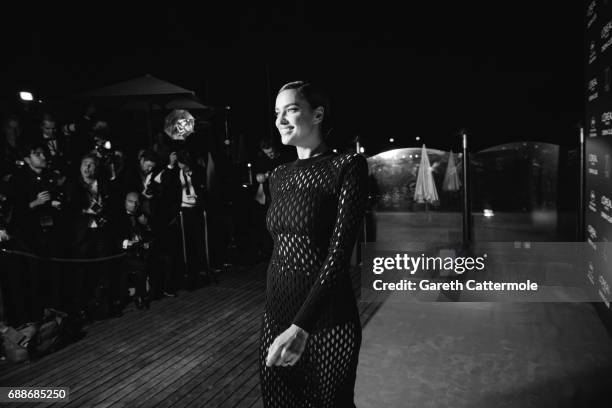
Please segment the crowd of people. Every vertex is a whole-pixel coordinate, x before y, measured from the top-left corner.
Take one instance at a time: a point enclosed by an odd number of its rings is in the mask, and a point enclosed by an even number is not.
[[[39,320],[47,306],[91,320],[120,313],[127,303],[133,300],[138,308],[147,308],[151,300],[175,296],[179,289],[193,289],[203,285],[210,276],[205,237],[206,172],[204,160],[185,143],[162,138],[150,146],[143,146],[134,158],[110,146],[108,122],[96,118],[95,106],[89,106],[79,120],[59,124],[50,114],[41,115],[33,126],[17,116],[9,116],[2,122],[0,145],[0,245],[3,251],[0,255],[0,285],[4,308],[4,320],[12,325]]]

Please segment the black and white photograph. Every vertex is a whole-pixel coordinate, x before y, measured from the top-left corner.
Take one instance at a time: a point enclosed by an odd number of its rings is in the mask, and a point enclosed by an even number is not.
[[[301,1],[254,4],[228,2],[182,3],[6,4],[3,9],[0,91],[0,407],[380,408],[611,408],[612,402],[612,1],[478,3],[474,2],[355,3]]]

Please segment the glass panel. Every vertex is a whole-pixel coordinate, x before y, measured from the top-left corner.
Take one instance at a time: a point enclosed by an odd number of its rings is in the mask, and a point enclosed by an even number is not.
[[[568,159],[567,151],[561,157],[559,145],[534,142],[518,142],[489,148],[472,155],[471,160],[472,209],[473,213],[474,237],[475,242],[527,241],[573,241],[573,233],[569,219],[575,215],[575,207],[559,212],[559,203],[577,197],[577,168],[570,172],[570,167],[576,164]],[[569,177],[559,180],[560,171]],[[568,195],[561,201],[560,195]]]
[[[432,149],[427,149],[431,172],[439,200],[431,203],[415,201],[415,193],[417,189],[419,169],[422,157],[422,148],[415,147],[390,150],[368,158],[370,174],[370,209],[367,221],[369,232],[367,241],[388,242],[424,242],[453,243],[461,241],[462,234],[461,203],[461,192],[457,190],[456,183],[448,182],[448,175],[445,180],[449,159],[449,152]],[[453,153],[454,161],[457,171],[451,173],[460,181],[461,156]]]

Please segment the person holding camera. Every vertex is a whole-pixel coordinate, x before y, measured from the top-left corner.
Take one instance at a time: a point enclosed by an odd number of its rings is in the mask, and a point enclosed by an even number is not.
[[[122,195],[135,191],[139,193],[139,201],[140,209],[147,217],[151,217],[152,208],[151,207],[152,200],[157,192],[155,178],[160,172],[158,164],[160,161],[159,157],[153,150],[143,150],[139,152],[137,165],[133,166],[126,171],[123,183],[122,191]]]
[[[22,299],[15,298],[16,294],[23,291],[19,282],[21,278],[19,271],[16,266],[14,257],[4,254],[0,254],[0,272],[0,287],[2,303],[0,319],[10,325],[20,324],[22,322],[17,321],[16,304],[18,300],[21,305],[23,305]],[[4,171],[0,171],[0,249],[11,249],[13,242],[9,225],[13,208],[12,195],[10,191],[11,187],[8,180],[4,177],[7,173]],[[21,317],[23,317],[23,310],[21,310]]]
[[[206,187],[206,175],[204,169],[196,164],[195,159],[189,151],[180,149],[170,161],[174,167],[165,169],[159,178],[161,187],[159,200],[156,206],[157,212],[156,217],[158,240],[162,252],[169,252],[170,256],[170,269],[166,268],[165,277],[169,278],[168,272],[182,270],[185,286],[190,290],[200,285],[200,271],[205,268],[206,255],[205,246],[204,215]],[[175,276],[166,281],[165,290],[167,294],[172,295],[180,278]]]
[[[137,191],[127,192],[125,197],[124,208],[113,220],[114,241],[117,252],[126,250],[126,257],[121,260],[121,293],[127,294],[125,282],[131,276],[135,289],[134,298],[135,305],[139,309],[148,308],[150,300],[147,292],[146,283],[149,272],[150,251],[152,242],[152,235],[147,216],[142,212],[140,204],[140,195]]]
[[[17,116],[10,116],[5,119],[0,130],[0,180],[9,181],[16,169],[22,165],[23,161],[21,156],[20,145],[22,141],[22,125]]]
[[[68,188],[70,200],[70,211],[73,222],[73,257],[78,258],[101,258],[111,255],[111,235],[108,227],[109,215],[112,204],[112,199],[107,181],[98,176],[99,162],[97,155],[87,153],[81,160],[79,174],[76,180],[71,183]],[[96,316],[101,317],[111,312],[110,308],[118,303],[113,301],[110,291],[117,287],[115,280],[111,273],[111,268],[108,262],[96,262],[77,266],[75,273],[75,305],[82,316],[92,318]]]
[[[48,168],[46,144],[41,139],[24,144],[23,159],[26,165],[17,171],[13,177],[14,213],[11,222],[15,241],[18,248],[35,256],[25,259],[24,272],[22,276],[22,287],[30,289],[21,291],[20,296],[28,295],[30,301],[23,315],[30,321],[37,320],[42,317],[43,305],[47,305],[57,308],[60,302],[60,269],[57,263],[40,260],[35,257],[54,257],[61,256],[63,252],[62,243],[64,228],[65,195],[61,181],[56,173]]]
[[[43,140],[47,154],[47,167],[59,174],[66,174],[68,164],[66,152],[67,147],[65,139],[62,137],[58,137],[58,135],[55,118],[48,114],[44,114],[40,124],[40,136]]]

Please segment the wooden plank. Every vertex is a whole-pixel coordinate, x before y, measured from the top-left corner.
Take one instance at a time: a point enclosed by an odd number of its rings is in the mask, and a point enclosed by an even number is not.
[[[237,407],[263,407],[263,402],[261,394],[261,390],[259,386],[255,386],[244,396],[246,397],[235,406]]]
[[[135,334],[142,330],[142,326],[135,324],[133,318],[129,319],[125,318],[119,327],[114,326],[115,321],[106,321],[108,328],[105,334],[93,335],[89,335],[80,341],[61,350],[33,364],[26,371],[25,376],[35,381],[37,377],[31,378],[33,373],[38,371],[50,374],[64,373],[72,367],[79,367],[84,364],[88,364],[97,360],[97,355],[91,353],[91,348],[100,348],[100,344],[109,344],[108,348],[112,348],[112,340],[117,337],[117,333],[124,333]],[[73,358],[69,364],[65,363],[65,357],[77,356]],[[81,360],[79,356],[89,357],[89,360],[85,361]],[[42,378],[39,380],[48,380],[51,378]],[[20,380],[15,374],[13,378]],[[63,364],[59,367],[58,362]],[[177,306],[178,311],[181,306]]]
[[[176,341],[176,335],[168,337],[165,342],[161,342],[158,346],[151,348],[140,354],[137,361],[121,365],[121,369],[114,367],[112,371],[107,369],[105,372],[110,372],[87,386],[95,390],[103,386],[107,389],[103,392],[95,391],[96,399],[107,396],[118,391],[128,385],[124,382],[134,375],[137,377],[143,374],[143,370],[148,370],[166,362],[175,352],[180,355],[180,350],[188,344],[198,338],[207,341],[214,336],[214,330],[215,324],[221,324],[232,312],[227,312],[223,314],[208,317],[208,322],[201,325],[199,329],[193,331],[178,341]],[[252,302],[242,303],[242,307],[238,310],[246,310],[252,306]],[[242,298],[236,301],[241,302]],[[111,384],[115,384],[114,388]]]
[[[135,405],[139,400],[137,395],[132,391],[142,391],[142,387],[154,392],[158,388],[163,388],[166,381],[172,378],[179,368],[188,372],[192,368],[200,364],[200,359],[195,359],[183,364],[180,358],[176,360],[169,361],[164,370],[155,377],[155,382],[145,379],[136,382],[132,381],[130,386],[125,386],[121,385],[122,390],[116,393],[117,387],[111,388],[107,394],[100,394],[91,401],[95,403],[102,402],[116,402],[118,401],[129,402],[131,406]],[[134,373],[134,377],[138,377],[138,373]],[[210,350],[207,354],[214,355]],[[197,343],[194,347],[198,347]],[[151,404],[146,405],[151,407]]]
[[[210,402],[222,389],[225,386],[233,386],[230,381],[234,379],[239,374],[245,371],[249,365],[253,365],[257,366],[259,338],[259,333],[253,333],[249,338],[248,343],[234,358],[226,363],[220,362],[220,369],[213,372],[213,374],[197,384],[197,388],[192,393],[193,397],[184,397],[171,406],[174,407],[191,407],[201,402],[205,406],[216,406]]]
[[[221,305],[218,307],[222,307],[221,308],[225,306]],[[189,318],[189,316],[186,317]],[[74,392],[73,395],[75,395]],[[227,305],[226,304],[226,306],[227,306]]]
[[[194,371],[193,379],[197,380],[197,386],[186,392],[176,392],[168,396],[162,400],[155,400],[155,407],[184,406],[186,400],[190,400],[185,404],[188,406],[207,406],[199,400],[194,402],[193,399],[197,398],[201,390],[209,391],[214,389],[215,383],[229,373],[235,366],[236,359],[242,359],[258,341],[258,333],[251,334],[242,345],[228,350],[224,350],[221,356],[219,355],[211,361],[211,365],[206,368],[201,375]]]
[[[132,320],[124,331],[110,330],[108,336],[91,337],[88,342],[89,347],[79,350],[74,353],[78,358],[73,359],[74,364],[60,364],[54,369],[47,371],[47,375],[43,377],[37,376],[25,383],[30,383],[37,382],[42,385],[49,385],[49,382],[60,380],[66,376],[77,371],[85,369],[89,372],[96,367],[94,363],[102,361],[97,357],[102,353],[112,352],[119,358],[123,357],[121,354],[128,346],[137,347],[147,346],[147,342],[138,344],[136,334],[140,332],[141,336],[148,336],[141,325],[136,325]],[[150,329],[153,330],[159,317],[158,313],[152,312],[156,314],[151,314],[142,319],[143,322],[149,319],[153,319]],[[123,348],[118,347],[118,342],[125,338],[133,339],[132,343],[123,346]],[[182,319],[174,323],[178,328],[183,323]],[[197,310],[198,306],[194,304],[191,309]],[[154,335],[150,340],[152,342],[156,341]],[[219,292],[220,299],[224,295]],[[185,319],[189,318],[188,314]]]
[[[94,342],[97,343],[107,341],[118,332],[130,329],[137,332],[138,327],[135,327],[132,320],[126,319],[122,315],[122,318],[104,320],[85,327],[89,335],[76,343],[76,349],[74,346],[68,350],[64,349],[57,352],[38,361],[27,364],[18,365],[6,364],[0,372],[0,385],[6,376],[15,377],[18,372],[29,372],[32,370],[45,370],[49,365],[57,367],[57,363],[52,356],[60,359],[72,355],[89,346]],[[162,316],[166,313],[174,313],[180,309],[182,303],[174,299],[164,299],[163,302],[154,302],[150,311]],[[182,299],[186,295],[193,295],[194,292],[188,292],[177,299]],[[240,285],[248,289],[248,282],[241,282]],[[135,312],[141,312],[134,308],[131,310],[126,310],[126,313]],[[162,303],[165,307],[160,310],[159,306]],[[213,289],[217,287],[206,287],[203,289]],[[99,332],[103,333],[103,337],[98,337]],[[111,325],[109,331],[109,322],[115,323]],[[154,306],[158,306],[157,311]],[[220,290],[219,293],[224,293]],[[238,283],[232,282],[238,285]]]
[[[192,388],[194,383],[201,381],[214,361],[211,361],[211,365],[207,366],[202,363],[188,372],[184,370],[173,373],[173,381],[166,383],[164,387],[159,389],[157,393],[149,395],[149,398],[163,399],[158,395],[164,395],[168,396],[173,393],[177,393],[177,399],[179,394],[188,392]],[[258,330],[260,326],[260,319],[253,319],[251,315],[246,315],[244,319],[236,321],[239,330],[231,336],[227,336],[226,339],[220,338],[219,342],[225,349],[240,345],[250,334]],[[142,405],[146,400],[146,398],[134,405],[136,407]],[[227,357],[222,360],[227,360]]]
[[[181,292],[178,298],[154,302],[150,311],[140,311],[133,308],[127,308],[123,317],[96,322],[87,327],[87,336],[82,340],[40,360],[10,371],[11,367],[0,365],[0,381],[20,381],[12,385],[68,385],[71,389],[71,401],[67,404],[55,404],[51,406],[74,407],[88,406],[149,407],[263,407],[259,381],[259,333],[265,295],[265,274],[231,273],[224,277],[222,284],[207,286],[192,292]],[[360,317],[365,326],[386,298],[375,294],[358,302]],[[19,406],[30,407],[34,405],[25,403]],[[35,406],[50,406],[42,403]]]
[[[254,364],[244,371],[244,375],[243,375],[229,386],[224,387],[215,399],[211,402],[218,405],[212,405],[210,406],[227,407],[234,407],[255,387],[259,388],[260,380],[258,358],[257,358]],[[246,381],[242,381],[242,377],[246,377]]]
[[[215,358],[223,354],[223,350],[227,348],[239,345],[242,339],[248,336],[259,324],[258,320],[250,322],[247,320],[239,318],[235,320],[238,324],[230,325],[226,325],[219,330],[209,333],[214,342],[209,342],[205,339],[185,345],[181,353],[188,353],[193,357],[191,361],[187,360],[178,365],[169,361],[159,372],[151,372],[150,375],[145,372],[141,372],[137,373],[137,384],[144,382],[150,391],[145,398],[139,398],[142,393],[142,388],[128,391],[130,396],[134,401],[133,406],[137,406],[148,399],[155,397],[159,399],[157,396],[162,390],[165,394],[166,389],[171,388],[182,376],[189,375],[199,367],[206,367],[205,363],[214,363]],[[112,399],[123,394],[115,392]],[[238,309],[235,314],[241,314]],[[176,381],[170,382],[173,378]],[[226,341],[231,338],[230,342]],[[158,386],[161,382],[162,386]]]

